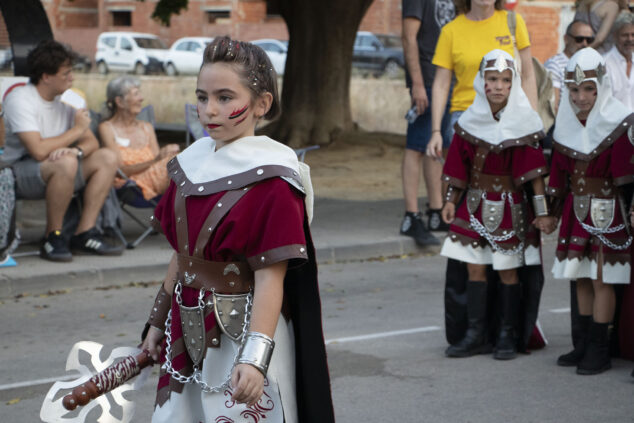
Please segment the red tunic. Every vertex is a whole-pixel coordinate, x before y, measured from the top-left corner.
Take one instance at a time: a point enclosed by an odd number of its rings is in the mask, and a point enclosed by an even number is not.
[[[266,266],[285,260],[302,261],[306,259],[306,236],[304,232],[304,203],[302,195],[281,178],[271,178],[256,184],[230,210],[217,226],[204,250],[204,259],[212,261],[247,261],[254,271],[262,267],[259,257],[267,256]],[[203,224],[211,211],[226,192],[222,191],[206,196],[187,196],[186,207],[188,227],[188,243],[191,254]],[[174,197],[178,194],[176,185],[172,181],[155,210],[155,218],[160,224],[164,234],[173,248],[179,253],[174,204]],[[172,322],[171,327],[173,339],[182,338],[179,307],[172,296]],[[195,306],[198,302],[199,290],[186,286],[182,286],[182,301],[184,306]],[[190,360],[187,352],[184,351],[172,359],[173,367],[178,370],[187,366]],[[205,326],[208,331],[216,325],[214,313],[209,313],[205,320]],[[159,379],[158,390],[168,385],[170,381],[169,373]],[[161,362],[165,360],[163,347]]]
[[[603,249],[604,262],[611,264],[619,263],[623,264],[629,263],[631,246],[624,250],[616,250],[602,244],[598,238],[589,234],[581,225],[575,216],[573,204],[573,195],[569,190],[569,181],[575,170],[575,159],[555,149],[552,159],[548,193],[556,197],[565,198],[561,218],[561,223],[556,254],[557,260],[588,258],[595,261],[601,245]],[[585,175],[589,177],[609,178],[614,181],[614,185],[619,186],[634,182],[634,164],[632,160],[634,153],[634,147],[630,142],[625,132],[610,146],[590,160]],[[609,240],[618,245],[625,243],[629,234],[624,229],[618,232],[603,235]],[[617,198],[616,208],[613,221],[610,227],[618,226],[624,222],[624,217]],[[589,212],[584,223],[593,226]]]
[[[547,173],[546,162],[541,147],[534,147],[527,144],[515,147],[510,147],[497,151],[491,151],[487,154],[482,171],[487,174],[498,176],[511,176],[515,186],[520,189],[512,194],[513,202],[517,204],[525,201],[524,194],[521,189],[524,184]],[[455,187],[464,190],[468,189],[475,156],[478,147],[456,133],[452,141],[443,170],[443,180]],[[456,217],[450,226],[449,235],[453,241],[459,241],[464,245],[470,245],[483,247],[489,243],[469,226],[470,218],[466,200],[461,202],[456,211]],[[505,234],[512,229],[512,225],[510,204],[507,199],[505,203],[504,215],[498,228],[492,234],[496,236]],[[532,219],[532,212],[528,206],[526,239],[525,244],[539,246],[539,238],[534,228],[530,223]],[[498,243],[502,248],[509,249],[518,245],[520,241],[516,235],[507,240]],[[489,191],[485,196],[490,200],[501,200],[502,196],[501,192]],[[482,201],[473,215],[482,223]]]

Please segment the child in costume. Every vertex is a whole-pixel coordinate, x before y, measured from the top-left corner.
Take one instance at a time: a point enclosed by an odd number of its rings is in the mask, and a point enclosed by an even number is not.
[[[612,97],[610,83],[602,56],[592,48],[585,48],[575,53],[567,64],[561,104],[556,120],[548,194],[553,197],[553,212],[561,221],[555,260],[552,272],[556,279],[576,279],[576,296],[579,312],[579,324],[580,336],[571,352],[558,357],[558,364],[562,366],[577,366],[577,373],[585,375],[601,373],[611,367],[608,338],[608,327],[614,318],[616,299],[613,284],[628,284],[630,280],[631,237],[626,206],[630,204],[634,174],[633,114],[621,103]],[[553,222],[557,220],[555,216],[542,219]]]
[[[167,164],[171,184],[154,212],[156,226],[163,232],[175,251],[167,276],[153,307],[143,345],[161,365],[153,422],[251,422],[263,420],[270,423],[313,422],[334,422],[334,418],[323,336],[314,250],[308,224],[311,213],[312,190],[307,166],[299,162],[293,150],[265,136],[253,136],[259,118],[274,119],[279,111],[276,75],[266,54],[258,46],[220,36],[206,48],[196,90],[199,119],[210,135],[197,141]]]
[[[443,220],[452,224],[440,254],[465,264],[468,275],[466,286],[466,327],[458,338],[447,336],[451,344],[446,351],[448,357],[465,357],[491,351],[487,327],[494,301],[490,301],[486,267],[491,264],[502,282],[496,289],[501,297],[501,323],[496,338],[494,358],[505,360],[515,358],[518,348],[524,350],[535,324],[543,279],[541,266],[539,234],[531,224],[534,215],[540,216],[547,215],[543,177],[547,173],[546,162],[539,142],[543,135],[543,127],[539,116],[532,108],[523,90],[513,57],[502,50],[493,50],[484,56],[474,82],[476,97],[473,103],[459,119],[443,170],[443,182],[447,185],[446,202],[442,211]],[[536,266],[538,276],[537,287],[531,295],[531,303],[527,304],[529,285],[534,283],[533,276],[524,276],[517,271],[525,266]],[[529,195],[534,208],[534,212],[527,206]],[[531,311],[520,317],[520,308]],[[449,266],[447,276],[448,286],[451,281]],[[448,326],[453,325],[452,318],[448,318]],[[450,293],[455,287],[449,287],[446,292]]]

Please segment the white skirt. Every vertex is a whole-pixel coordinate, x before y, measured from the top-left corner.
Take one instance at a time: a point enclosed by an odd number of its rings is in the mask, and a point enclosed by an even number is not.
[[[559,279],[566,279],[589,278],[595,280],[598,278],[598,263],[585,257],[580,260],[578,258],[570,259],[567,258],[562,261],[555,259],[552,271],[554,278]],[[629,263],[622,264],[618,263],[612,264],[604,262],[602,268],[602,279],[605,284],[630,284],[631,268]]]
[[[239,404],[231,400],[232,389],[216,393],[204,393],[198,384],[192,383],[185,385],[182,393],[171,392],[169,399],[161,406],[155,407],[152,423],[168,423],[181,422],[186,423],[209,422],[226,423],[241,422],[248,423],[264,420],[268,423],[297,423],[297,404],[295,390],[295,351],[292,325],[287,323],[283,316],[280,315],[274,337],[275,347],[264,384],[264,393],[258,403],[250,407],[245,404]],[[238,344],[221,333],[221,348],[208,348],[202,367],[203,382],[213,386],[221,385],[227,377],[239,348]]]
[[[525,248],[523,261],[520,254],[508,255],[493,250],[488,244],[483,247],[478,246],[474,247],[470,244],[464,245],[458,241],[453,241],[450,237],[446,237],[440,255],[460,261],[473,264],[481,264],[486,265],[491,264],[494,270],[504,270],[518,268],[524,265],[537,265],[541,264],[541,259],[539,249],[530,245]]]

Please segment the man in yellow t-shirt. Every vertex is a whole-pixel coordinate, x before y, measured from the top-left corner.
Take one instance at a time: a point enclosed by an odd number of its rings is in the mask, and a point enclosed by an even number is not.
[[[443,27],[436,47],[432,63],[437,66],[453,71],[456,79],[451,100],[450,112],[463,111],[469,107],[475,98],[473,83],[483,56],[493,49],[501,49],[513,55],[514,51],[512,38],[508,24],[507,11],[497,9],[490,18],[480,21],[469,20],[464,14],[457,16],[454,20]],[[516,13],[516,35],[517,49],[521,50],[530,46],[529,37],[525,22],[520,15]]]

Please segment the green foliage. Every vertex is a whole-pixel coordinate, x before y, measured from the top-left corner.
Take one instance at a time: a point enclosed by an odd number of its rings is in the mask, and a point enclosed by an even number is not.
[[[171,17],[173,15],[178,15],[182,10],[186,10],[188,5],[188,0],[159,0],[152,15],[152,18],[158,20],[162,25],[169,26]],[[146,0],[139,0],[144,1]]]

